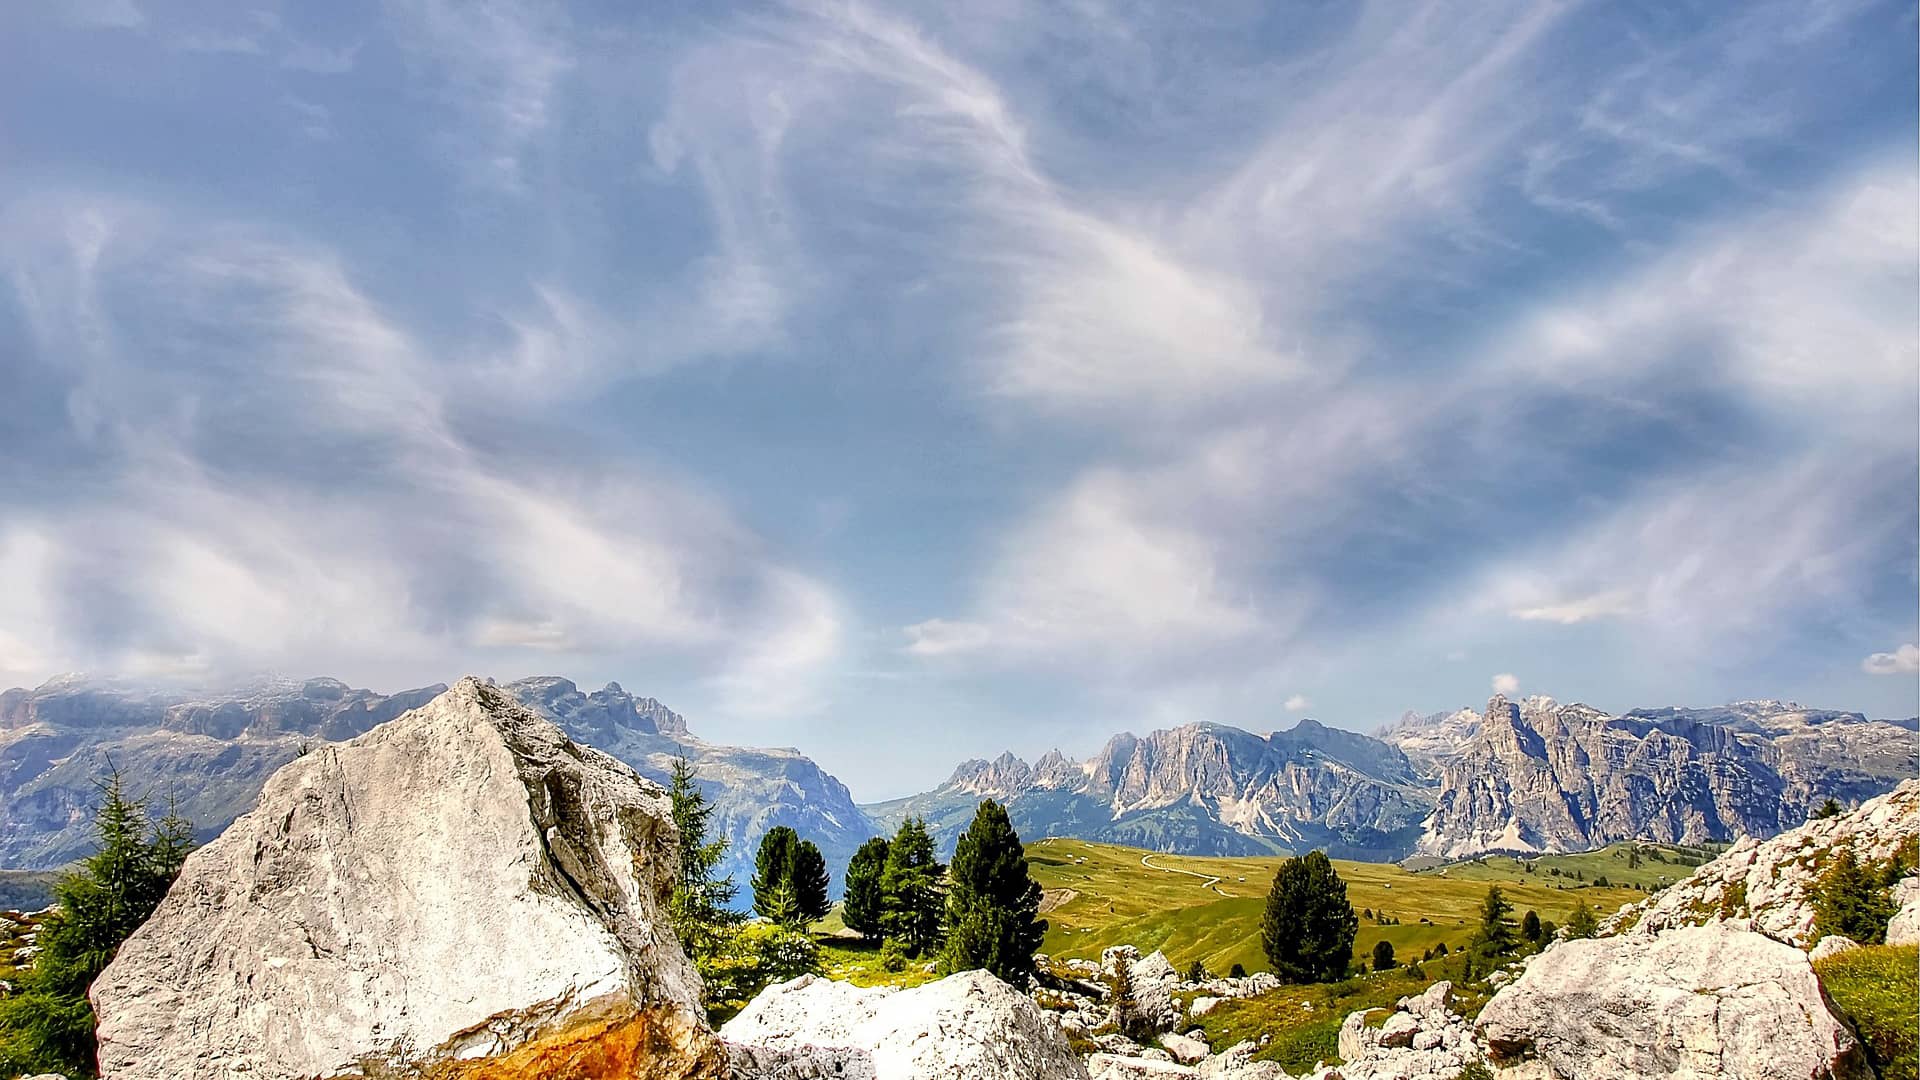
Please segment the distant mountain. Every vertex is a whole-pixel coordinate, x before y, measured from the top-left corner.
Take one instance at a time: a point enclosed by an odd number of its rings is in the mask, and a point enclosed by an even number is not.
[[[0,867],[47,868],[64,864],[92,850],[91,818],[97,779],[116,766],[132,791],[170,798],[208,839],[249,808],[265,779],[307,744],[351,738],[440,694],[444,684],[384,695],[329,679],[260,681],[225,690],[195,692],[146,690],[124,682],[71,677],[0,693]],[[841,783],[796,750],[740,748],[708,743],[691,734],[681,717],[654,699],[630,695],[616,684],[586,693],[565,679],[541,676],[504,687],[531,706],[549,713],[574,739],[612,753],[653,779],[664,781],[675,757],[684,754],[694,765],[732,847],[725,866],[744,887],[760,835],[775,824],[788,824],[820,844],[838,883],[840,870],[858,844],[874,832]]]
[[[1399,749],[1384,741],[1306,721],[1289,731],[1262,736],[1217,724],[1194,724],[1141,736],[1118,734],[1094,757],[1075,763],[1054,750],[1031,765],[1010,754],[962,763],[943,785],[925,794],[864,807],[870,818],[891,828],[907,816],[924,816],[947,849],[968,822],[979,799],[990,796],[1005,802],[1017,829],[1026,837],[1063,836],[1194,854],[1257,854],[1323,847],[1340,858],[1395,859],[1409,852],[1433,803],[1434,793]]]
[[[1689,844],[1751,836],[1768,837],[1801,823],[1828,796],[1850,805],[1887,791],[1920,769],[1914,722],[1869,721],[1859,714],[1810,709],[1775,701],[1750,701],[1713,709],[1646,709],[1615,717],[1590,707],[1536,696],[1517,703],[1495,695],[1472,733],[1457,749],[1440,757],[1440,790],[1418,851],[1453,858],[1488,851],[1571,851],[1634,838]],[[1389,733],[1388,737],[1432,746],[1450,740],[1467,726],[1444,721]]]

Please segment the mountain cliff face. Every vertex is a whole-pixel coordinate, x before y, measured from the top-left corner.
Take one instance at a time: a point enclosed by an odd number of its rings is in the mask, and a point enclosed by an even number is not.
[[[352,738],[439,695],[443,684],[385,695],[328,679],[258,682],[233,690],[197,693],[152,691],[113,682],[71,678],[0,694],[0,865],[19,868],[54,868],[90,852],[95,783],[111,765],[119,769],[133,792],[176,797],[178,809],[209,839],[251,806],[266,777],[306,748]],[[835,874],[872,830],[843,784],[796,750],[740,748],[707,743],[689,732],[683,719],[654,699],[630,695],[616,683],[589,693],[562,678],[538,676],[503,688],[559,724],[569,737],[618,757],[650,779],[665,782],[675,756],[684,755],[694,764],[731,846],[726,866],[744,884],[759,837],[773,825],[788,824],[819,843]]]
[[[1432,804],[1433,793],[1398,749],[1377,739],[1304,721],[1294,729],[1265,736],[1214,724],[1194,724],[1141,737],[1118,734],[1094,757],[1075,763],[1054,750],[1031,765],[1008,753],[992,761],[967,761],[940,787],[926,794],[864,808],[877,821],[890,826],[907,816],[923,816],[947,847],[967,824],[980,797],[1002,800],[1023,837],[1066,836],[1196,854],[1250,854],[1324,847],[1340,858],[1399,858],[1412,844]]]
[[[1774,834],[1801,823],[1828,796],[1852,805],[1886,791],[1920,767],[1911,723],[1872,722],[1857,714],[1805,709],[1781,702],[1743,702],[1722,708],[1640,710],[1616,717],[1584,705],[1563,705],[1542,696],[1515,703],[1496,695],[1469,739],[1440,761],[1440,791],[1417,851],[1453,858],[1488,851],[1579,851],[1632,837],[1688,844]]]

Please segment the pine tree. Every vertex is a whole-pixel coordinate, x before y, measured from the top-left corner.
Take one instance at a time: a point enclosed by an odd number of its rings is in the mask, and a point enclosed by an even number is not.
[[[1042,891],[1030,874],[1023,846],[1003,806],[991,799],[982,801],[968,830],[959,838],[950,871],[946,904],[948,933],[941,964],[949,972],[983,969],[1017,987],[1023,987],[1034,972],[1033,957],[1044,938],[1049,923],[1037,916]]]
[[[756,855],[755,872],[751,880],[754,912],[764,918],[773,919],[772,908],[775,893],[784,884],[791,888],[800,840],[797,833],[788,826],[776,826],[763,835]]]
[[[1372,966],[1374,971],[1379,972],[1389,970],[1397,966],[1395,956],[1395,951],[1391,942],[1385,939],[1377,941],[1372,951]]]
[[[1278,870],[1268,896],[1262,927],[1263,949],[1280,978],[1292,982],[1334,981],[1346,975],[1359,921],[1346,897],[1346,887],[1323,852],[1315,850],[1302,857],[1287,859]]]
[[[740,919],[730,907],[738,891],[731,877],[718,874],[718,867],[729,845],[724,836],[708,839],[713,808],[697,785],[695,769],[683,756],[675,760],[670,778],[672,814],[680,842],[679,871],[669,905],[669,919],[686,952],[704,978],[710,980],[713,962],[722,952],[728,935]]]
[[[1498,885],[1490,886],[1482,905],[1480,925],[1473,938],[1473,949],[1481,955],[1488,957],[1500,957],[1512,951],[1515,944],[1513,928],[1506,920],[1513,908]]]
[[[149,918],[170,887],[193,844],[191,825],[171,808],[161,822],[149,824],[145,799],[129,798],[118,770],[113,768],[98,785],[102,801],[95,818],[96,852],[54,887],[57,910],[43,922],[38,938],[40,953],[20,977],[16,993],[0,1000],[0,1073],[55,1071],[91,1076],[95,1070],[94,1018],[85,992],[111,960],[124,940]]]
[[[1578,902],[1569,918],[1567,928],[1570,938],[1581,939],[1594,937],[1598,930],[1598,919],[1593,909],[1584,902]]]
[[[933,843],[922,819],[910,818],[901,825],[889,847],[886,866],[882,875],[882,891],[885,903],[883,929],[887,937],[897,940],[915,957],[931,951],[940,944],[944,903],[942,880],[945,869],[936,861]]]
[[[1879,868],[1860,862],[1851,847],[1841,847],[1834,852],[1816,887],[1813,906],[1816,926],[1823,935],[1843,935],[1863,945],[1879,944],[1885,941],[1887,926],[1896,909]]]
[[[1540,944],[1542,940],[1542,923],[1536,911],[1530,909],[1525,914],[1521,923],[1521,933],[1526,940],[1536,945]]]
[[[1829,796],[1823,803],[1814,816],[1817,819],[1830,819],[1840,815],[1842,808],[1835,798]]]
[[[890,845],[886,837],[873,837],[864,843],[854,854],[845,873],[842,918],[847,926],[870,940],[882,936],[885,901],[882,882]]]
[[[812,840],[799,840],[794,853],[791,881],[795,895],[799,924],[788,924],[791,928],[804,931],[813,923],[825,917],[831,909],[829,894],[829,874],[822,854]]]

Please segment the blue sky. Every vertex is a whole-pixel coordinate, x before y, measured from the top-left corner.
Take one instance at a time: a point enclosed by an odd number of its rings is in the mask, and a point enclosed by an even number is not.
[[[1092,750],[1111,732],[1207,719],[1268,731],[1307,715],[1348,728],[1481,702],[1495,684],[1613,708],[1772,696],[1903,717],[1917,712],[1920,413],[1914,14],[1910,3],[1215,3],[811,4],[209,4],[90,0],[8,8],[0,27],[0,684],[76,669],[203,683],[269,669],[383,687],[548,671],[659,695],[711,739],[801,746],[869,799],[930,787],[962,756]]]

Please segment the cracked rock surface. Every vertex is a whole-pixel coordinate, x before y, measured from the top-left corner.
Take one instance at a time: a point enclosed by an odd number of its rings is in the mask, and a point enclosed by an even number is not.
[[[549,1069],[578,1068],[583,1032],[603,1058],[615,1046],[660,1078],[719,1075],[724,1061],[699,1009],[697,980],[664,920],[676,856],[669,802],[663,791],[611,757],[577,744],[499,689],[469,677],[422,706],[345,743],[324,746],[285,765],[268,781],[255,808],[193,856],[151,920],[130,938],[92,989],[105,1080],[181,1077],[281,1080],[324,1075],[467,1075],[486,1059],[512,1055],[519,1075],[538,1078]]]

